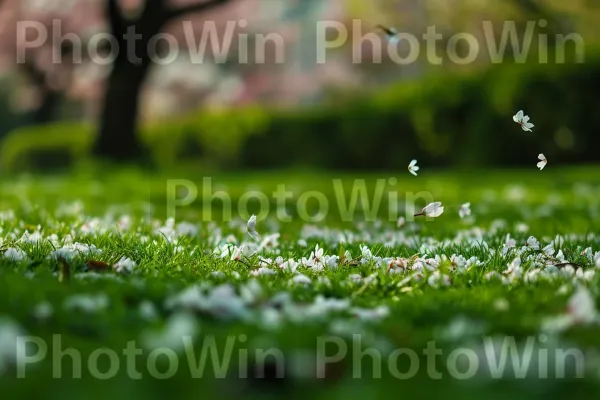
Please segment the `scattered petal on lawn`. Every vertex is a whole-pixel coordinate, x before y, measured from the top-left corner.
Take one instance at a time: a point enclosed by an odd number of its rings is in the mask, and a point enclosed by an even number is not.
[[[522,223],[518,223],[515,228],[517,232],[522,233],[527,233],[529,230],[529,226],[526,224]]]
[[[266,267],[261,267],[257,269],[250,272],[250,275],[253,276],[257,276],[272,275],[276,274],[276,271]]]
[[[448,275],[446,275],[439,272],[441,271],[436,270],[429,276],[428,280],[428,284],[433,288],[446,287],[451,285],[451,281]]]
[[[225,278],[226,276],[224,272],[222,271],[213,271],[211,274],[212,277],[219,278]]]
[[[49,318],[53,315],[54,311],[52,305],[52,304],[47,301],[44,301],[36,306],[33,312],[34,317],[41,320],[45,320]]]
[[[292,282],[296,284],[310,285],[312,282],[310,278],[305,275],[301,274],[298,274],[292,278]]]
[[[449,341],[455,341],[464,340],[465,338],[479,336],[484,334],[486,326],[483,322],[476,321],[463,316],[458,316],[453,319],[448,326],[441,328],[437,334],[441,339]]]
[[[179,235],[184,236],[196,236],[198,232],[198,227],[195,225],[191,223],[187,222],[182,222],[177,225],[177,229],[176,230]]]
[[[234,319],[245,319],[249,315],[245,303],[242,298],[237,295],[233,286],[229,284],[223,284],[212,289],[209,294],[204,300],[201,309],[221,319],[227,320]]]
[[[461,219],[463,219],[468,216],[471,215],[470,202],[462,204],[459,210],[459,215]]]
[[[502,249],[502,255],[506,255],[508,251],[516,246],[516,240],[510,237],[510,234],[507,234],[504,245]]]
[[[165,301],[165,307],[168,309],[175,309],[180,308],[188,310],[198,310],[202,307],[204,300],[204,295],[199,285],[195,285],[189,287],[178,293],[169,297]]]
[[[567,305],[566,312],[557,316],[546,319],[542,324],[542,330],[554,333],[557,332],[562,332],[567,330],[574,325],[587,325],[599,322],[598,313],[595,304],[595,300],[589,290],[583,286],[578,286],[575,292],[570,298]]]
[[[6,259],[13,262],[20,262],[29,261],[27,254],[22,250],[18,248],[11,247],[6,250],[3,255],[5,259]]]
[[[72,261],[75,257],[80,256],[92,256],[102,254],[102,250],[97,248],[95,245],[90,245],[76,242],[74,243],[65,243],[65,245],[49,254],[48,257],[50,259],[58,260],[62,257],[67,261]]]
[[[580,286],[570,299],[567,308],[568,314],[573,318],[576,323],[590,323],[597,320],[597,312],[594,298],[587,288]]]
[[[507,300],[503,298],[499,298],[494,301],[494,309],[498,311],[506,311],[508,310],[510,306],[508,301]]]
[[[389,308],[386,306],[380,306],[373,309],[354,308],[349,311],[358,318],[362,320],[369,321],[378,321],[385,318],[389,315]]]
[[[117,263],[113,265],[114,270],[119,273],[132,273],[135,267],[136,267],[136,263],[132,260],[128,258],[124,257],[117,262]]]
[[[299,264],[296,260],[292,259],[289,259],[281,264],[280,267],[281,269],[291,273],[295,273],[297,269]]]
[[[23,329],[13,320],[7,317],[0,317],[0,376],[8,364],[13,364],[26,355],[24,343],[19,340],[24,334]]]
[[[38,231],[36,231],[30,234],[27,230],[21,237],[21,241],[32,244],[36,244],[42,242],[43,238],[42,234]]]
[[[503,313],[502,321],[518,329],[522,317],[531,317],[531,307],[521,317],[516,308],[525,291],[536,294],[527,299],[535,309],[549,297],[557,301],[577,289],[567,303],[553,308],[558,316],[543,326],[562,330],[580,324],[600,322],[596,308],[596,283],[600,261],[599,235],[578,228],[572,233],[565,229],[559,236],[549,235],[539,222],[538,201],[549,207],[546,215],[559,218],[571,207],[579,220],[599,221],[600,213],[593,215],[595,183],[590,183],[591,191],[581,204],[572,207],[568,200],[576,193],[575,186],[557,201],[548,193],[538,193],[522,184],[508,186],[506,198],[502,198],[503,186],[491,191],[493,195],[481,199],[474,190],[472,201],[483,216],[481,226],[454,224],[452,218],[438,230],[398,219],[394,228],[392,220],[365,221],[360,218],[343,227],[318,223],[299,225],[289,230],[281,230],[267,218],[260,240],[238,237],[256,231],[256,216],[247,221],[237,217],[229,224],[164,221],[130,210],[132,217],[126,223],[130,232],[123,232],[118,213],[108,216],[72,215],[69,222],[56,219],[54,210],[45,213],[43,228],[19,221],[19,215],[7,210],[0,211],[0,275],[10,278],[3,287],[7,299],[23,305],[19,323],[29,318],[28,329],[41,329],[50,318],[53,324],[97,328],[113,321],[113,308],[142,330],[146,345],[151,342],[181,347],[181,337],[194,332],[186,327],[185,316],[226,326],[226,319],[242,330],[246,322],[261,330],[282,328],[294,333],[294,326],[316,321],[326,330],[338,329],[350,335],[359,332],[374,335],[369,322],[379,321],[388,314],[385,303],[395,314],[413,303],[419,311],[427,300],[463,294],[468,298],[471,287],[487,296],[468,299],[490,309],[485,322],[497,327],[495,318]],[[125,256],[113,265],[116,272],[139,272],[126,278],[117,273],[98,274],[86,271],[86,263],[90,269],[106,269],[98,259],[117,261],[124,253],[144,262],[144,268],[135,269],[135,262]],[[68,257],[73,279],[70,285],[57,285],[52,279],[60,265],[51,258]],[[424,208],[421,215],[440,216],[444,209],[439,201]],[[467,320],[449,326],[457,338],[466,333]],[[164,318],[180,315],[180,321],[168,319],[163,329],[152,332],[145,330],[148,325],[162,326]],[[36,293],[35,287],[49,277],[50,291],[46,294]],[[455,211],[464,219],[471,215],[470,202]],[[37,262],[30,269],[16,263],[28,256]],[[102,247],[106,257],[91,258],[102,251],[94,246]],[[0,355],[4,350],[1,336],[7,334],[0,329]],[[19,283],[31,284],[31,291],[18,287]],[[398,340],[410,332],[400,329]],[[186,282],[198,282],[193,287],[182,287]],[[442,326],[456,316],[450,314]]]
[[[145,348],[155,350],[153,349],[166,348],[178,353],[184,350],[186,341],[192,341],[198,335],[199,331],[196,321],[193,315],[183,312],[179,312],[169,317],[163,329],[156,331],[146,331],[142,333],[141,338],[142,343]]]
[[[521,267],[522,261],[520,257],[517,257],[509,264],[507,272],[508,271],[512,271],[516,269]]]
[[[263,289],[260,283],[253,279],[244,284],[240,286],[239,290],[240,292],[240,296],[246,304],[252,304],[257,302],[263,295]]]
[[[66,299],[64,305],[65,309],[70,310],[78,310],[82,311],[86,313],[93,313],[104,310],[108,307],[109,303],[108,297],[104,294],[92,295],[82,294],[72,296]]]
[[[139,304],[139,312],[142,318],[143,318],[150,321],[156,320],[158,317],[158,313],[153,303],[147,300],[145,300]]]
[[[260,319],[261,320],[261,324],[264,328],[269,329],[274,329],[278,328],[281,324],[283,319],[280,312],[272,308],[268,308],[263,310],[262,311]]]
[[[540,244],[538,240],[533,236],[531,236],[527,239],[526,244],[527,248],[529,248],[535,250],[539,250],[540,248]]]
[[[397,226],[398,228],[402,228],[405,225],[406,221],[404,217],[399,217],[399,219],[397,221]]]
[[[256,215],[252,215],[248,221],[247,224],[247,230],[250,236],[254,239],[258,241],[260,236],[259,235],[256,230]]]
[[[166,299],[165,303],[165,307],[172,310],[193,311],[206,313],[223,320],[240,319],[245,320],[249,315],[246,305],[243,299],[237,295],[233,286],[229,284],[222,284],[209,290],[208,294],[204,293],[201,287],[197,285],[192,286],[185,289],[179,293]]]

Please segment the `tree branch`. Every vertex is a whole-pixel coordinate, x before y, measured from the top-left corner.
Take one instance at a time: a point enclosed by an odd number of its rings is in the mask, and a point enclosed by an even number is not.
[[[226,4],[230,0],[209,0],[204,2],[195,4],[188,6],[175,9],[168,12],[166,18],[169,19],[177,18],[189,13],[208,11],[210,9]]]

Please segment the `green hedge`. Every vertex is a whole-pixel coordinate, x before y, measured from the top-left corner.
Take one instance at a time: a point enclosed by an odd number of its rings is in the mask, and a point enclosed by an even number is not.
[[[465,76],[437,76],[422,82],[397,85],[372,98],[359,100],[315,113],[293,113],[273,115],[267,130],[257,138],[246,142],[240,162],[252,167],[276,167],[290,165],[317,165],[335,168],[404,168],[413,157],[423,164],[438,166],[505,166],[530,165],[537,160],[537,155],[542,151],[553,164],[600,161],[595,144],[600,130],[600,98],[598,94],[600,79],[600,59],[594,58],[584,64],[572,65],[518,65],[493,67],[483,73]],[[532,133],[521,130],[511,117],[521,108],[530,116],[535,126]]]
[[[495,65],[482,72],[466,75],[437,75],[418,82],[400,83],[374,96],[348,99],[315,109],[305,109],[290,111],[269,111],[255,107],[212,113],[200,113],[143,129],[141,136],[159,167],[189,161],[224,168],[256,167],[271,168],[306,166],[343,169],[405,168],[412,157],[429,166],[454,166],[531,165],[542,151],[553,164],[579,162],[591,162],[600,160],[594,144],[600,131],[600,100],[597,91],[600,80],[600,58],[588,56],[584,64],[553,64]],[[75,161],[88,157],[94,135],[91,127],[60,123],[48,127],[21,128],[8,134],[1,143],[0,158],[4,170],[23,169],[40,163],[40,154],[63,151],[64,159]],[[522,131],[512,120],[512,115],[521,108],[530,116],[535,126],[532,133]]]
[[[89,155],[89,151],[93,142],[93,127],[76,123],[65,122],[49,125],[24,126],[13,130],[2,139],[0,150],[0,164],[3,170],[10,172],[50,167],[67,167],[82,160]]]
[[[171,166],[186,160],[197,161],[200,157],[204,163],[213,166],[227,165],[234,162],[247,138],[264,130],[267,114],[259,108],[247,108],[241,112],[229,111],[208,114],[204,113],[190,116],[168,122],[145,127],[140,132],[141,141],[150,152],[153,160],[158,166]],[[11,131],[0,143],[0,165],[3,171],[11,172],[61,166],[70,166],[80,164],[90,159],[96,132],[93,126],[72,122],[60,122],[43,126],[26,126]]]

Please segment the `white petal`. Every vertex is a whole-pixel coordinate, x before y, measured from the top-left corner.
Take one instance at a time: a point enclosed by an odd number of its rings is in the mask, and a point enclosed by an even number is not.
[[[418,160],[414,159],[410,162],[409,167],[414,167],[416,165],[417,161]]]
[[[254,215],[252,215],[248,221],[247,226],[248,229],[250,230],[254,230],[256,225],[256,216]]]
[[[430,212],[435,209],[441,205],[441,202],[435,202],[427,205],[422,211],[426,213]]]
[[[439,207],[438,207],[432,212],[428,214],[426,214],[430,217],[436,217],[440,216],[443,212],[445,207],[441,206]]]
[[[409,169],[409,172],[415,176],[417,176],[417,174],[413,169]]]
[[[256,240],[258,240],[259,236],[257,232],[256,231],[256,216],[252,215],[248,221],[247,226],[247,230],[250,236],[254,238]]]
[[[516,122],[520,122],[523,118],[523,110],[521,110],[517,112],[513,118]]]
[[[441,202],[435,202],[426,206],[422,211],[425,214],[429,217],[437,217],[442,214],[444,210],[444,206],[441,206]]]
[[[524,116],[522,121],[525,123],[527,123],[529,121],[530,117],[528,116]]]
[[[543,153],[541,153],[538,155],[538,159],[542,160],[546,160],[546,158]]]

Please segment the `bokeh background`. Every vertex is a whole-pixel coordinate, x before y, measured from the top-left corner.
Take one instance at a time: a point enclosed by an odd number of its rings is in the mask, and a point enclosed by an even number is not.
[[[475,0],[229,0],[203,9],[201,0],[172,1],[114,0],[0,0],[0,166],[2,173],[72,167],[99,158],[130,162],[140,160],[163,169],[175,166],[225,170],[299,168],[372,170],[405,168],[413,157],[430,168],[535,166],[539,152],[545,154],[551,166],[594,163],[600,159],[596,145],[600,124],[598,86],[600,79],[599,42],[600,2],[593,0],[503,0],[494,2]],[[80,62],[72,62],[73,47],[48,43],[26,51],[23,64],[15,58],[25,39],[17,36],[18,21],[37,21],[50,28],[53,20],[61,20],[62,35],[73,34],[84,43],[99,32],[116,32],[119,26],[135,25],[141,33],[166,31],[177,37],[182,56],[162,66],[144,57],[139,65],[123,62],[122,56],[107,65],[99,65],[84,54]],[[316,63],[318,21],[337,21],[347,26],[351,36],[353,21],[359,21],[363,35],[380,23],[420,37],[432,25],[444,38],[438,42],[441,57],[452,35],[463,32],[476,36],[481,44],[479,58],[466,65],[458,65],[445,57],[441,66],[428,62],[423,42],[420,59],[403,66],[377,52],[377,43],[348,40],[344,46],[327,52],[327,63]],[[285,63],[276,63],[274,47],[267,47],[266,62],[240,62],[240,50],[234,41],[220,60],[208,50],[203,63],[190,63],[182,23],[190,20],[199,40],[204,22],[214,21],[223,40],[229,22],[247,19],[247,26],[234,32],[249,34],[251,46],[253,35],[275,33],[285,41]],[[502,63],[491,63],[482,21],[491,21],[496,42],[501,40],[505,21],[514,21],[520,43],[527,37],[527,23],[537,23],[527,58],[516,61],[509,45]],[[511,118],[521,108],[533,119],[534,132],[524,132]],[[575,41],[561,46],[555,37],[574,33],[581,36],[585,60],[578,59]],[[362,62],[354,64],[352,52],[362,51]],[[387,39],[378,31],[384,50]],[[458,52],[466,55],[467,49],[458,45]],[[547,54],[548,62],[540,62],[541,54]],[[57,52],[65,57],[56,63]],[[382,55],[381,64],[372,60]]]
[[[295,194],[316,191],[331,199],[332,209],[317,227],[306,224],[293,206],[291,223],[276,220],[274,211],[256,226],[262,235],[281,234],[283,255],[306,256],[317,243],[343,255],[337,236],[350,238],[352,254],[361,255],[359,244],[366,237],[374,254],[411,257],[416,248],[402,244],[390,249],[387,241],[459,238],[443,250],[490,260],[486,272],[500,271],[507,263],[499,252],[513,238],[518,249],[533,234],[545,245],[567,234],[564,257],[584,264],[584,248],[598,245],[591,239],[573,240],[575,234],[599,232],[599,168],[584,166],[600,162],[597,137],[600,132],[600,0],[0,0],[0,231],[3,248],[0,312],[22,322],[28,333],[49,337],[59,331],[86,355],[103,345],[117,349],[146,326],[130,312],[143,300],[155,301],[181,284],[227,280],[213,273],[236,270],[212,260],[212,246],[230,240],[231,234],[246,240],[245,217],[236,206],[251,189],[270,194],[282,183]],[[473,270],[471,275],[458,276],[450,290],[430,290],[426,296],[410,297],[395,282],[382,280],[358,305],[393,303],[394,314],[380,330],[398,346],[423,349],[438,328],[449,325],[463,341],[478,327],[453,320],[460,312],[490,322],[490,331],[520,336],[538,334],[537,318],[563,313],[568,303],[559,280],[528,286],[483,285],[483,271]],[[321,398],[388,398],[390,393],[418,393],[423,398],[458,395],[463,399],[550,399],[597,394],[597,381],[508,380],[489,383],[429,379],[422,368],[418,377],[401,383],[389,376],[375,384],[347,378],[342,385],[332,385],[343,373],[333,364],[331,389]],[[50,377],[56,365],[47,363],[29,380],[3,379],[2,388],[23,398],[54,398],[124,399],[135,396],[189,398],[247,386],[236,381],[205,379],[193,382],[185,372],[168,381],[138,381],[122,375],[109,383],[96,379],[59,380]],[[164,65],[153,63],[148,54],[135,47],[139,63],[131,63],[122,55],[104,66],[83,55],[80,62],[71,62],[78,46],[48,42],[21,52],[35,36],[19,37],[17,23],[37,23],[49,28],[59,20],[62,34],[87,44],[101,32],[119,34],[134,26],[145,42],[160,31],[172,34],[182,50],[180,57]],[[46,238],[69,238],[106,249],[97,262],[112,264],[126,255],[150,274],[146,286],[121,287],[118,281],[73,279],[68,286],[54,276],[65,266],[46,258],[52,244],[29,241],[30,231]],[[429,61],[422,41],[420,59],[402,66],[377,50],[388,45],[377,23],[420,37],[433,25],[442,36],[437,54],[443,57],[453,34],[466,33],[478,39],[480,54],[475,61],[462,66],[445,57],[440,66]],[[276,34],[284,41],[285,63],[276,63],[276,51],[269,45],[264,64],[251,57],[246,64],[236,41],[220,56],[208,47],[203,63],[190,63],[183,26],[191,23],[198,41],[207,22],[215,25],[222,45],[230,25],[246,19],[232,34],[247,34],[251,45],[255,34]],[[397,186],[385,183],[390,193],[400,193],[404,199],[385,196],[380,206],[357,205],[357,218],[343,222],[333,204],[339,192],[330,183],[341,176],[345,181],[343,197],[350,200],[351,181],[365,176],[371,190],[380,178],[399,177]],[[215,191],[225,191],[234,205],[234,222],[225,226],[223,202],[199,196],[193,204],[177,208],[177,220],[164,218],[171,199],[168,180],[185,177],[200,186],[202,178],[210,177]],[[48,298],[55,304],[80,294],[97,292],[111,297],[110,313],[85,315],[57,308],[57,318],[44,326],[29,311]],[[317,24],[325,20],[345,25],[351,35],[358,25],[362,34],[377,32],[374,41],[350,41],[327,53],[327,63],[317,63]],[[413,193],[430,195],[447,207],[444,216],[431,223],[407,223],[402,229],[388,211],[407,210]],[[518,42],[528,39],[528,26],[535,25],[527,58],[512,54],[510,45],[499,64],[489,58],[484,21],[491,23],[494,42],[501,42],[506,22],[514,24]],[[311,346],[323,327],[302,322],[272,336],[285,348]],[[203,315],[202,334],[260,336],[263,331],[244,323],[222,324]],[[12,274],[5,248],[23,248],[36,262]],[[336,271],[334,288],[317,287],[314,294],[345,298],[353,289]],[[568,338],[581,346],[597,347],[597,328],[588,325]],[[536,127],[526,133],[512,119],[517,110],[525,110]],[[322,383],[299,386],[285,398],[308,397]],[[389,219],[367,224],[361,214],[369,207]],[[489,231],[491,248],[463,245]],[[147,166],[150,170],[117,166],[117,173],[105,167],[104,161]],[[462,220],[458,211],[465,202],[472,202],[474,218]],[[494,299],[509,298],[511,311],[499,315]],[[405,169],[416,158],[421,169],[416,179]],[[562,46],[558,35],[574,35],[582,40]],[[541,152],[550,161],[542,173],[535,167]],[[126,236],[111,235],[123,225],[133,227]],[[299,237],[311,240],[308,248],[292,244]],[[71,267],[90,275],[89,263]],[[162,232],[181,232],[174,243]],[[303,302],[310,299],[302,287],[296,293]],[[353,62],[353,54],[361,50],[362,62]],[[465,55],[469,49],[458,45],[458,53]],[[177,191],[178,200],[192,192]],[[269,292],[285,287],[269,284]]]

